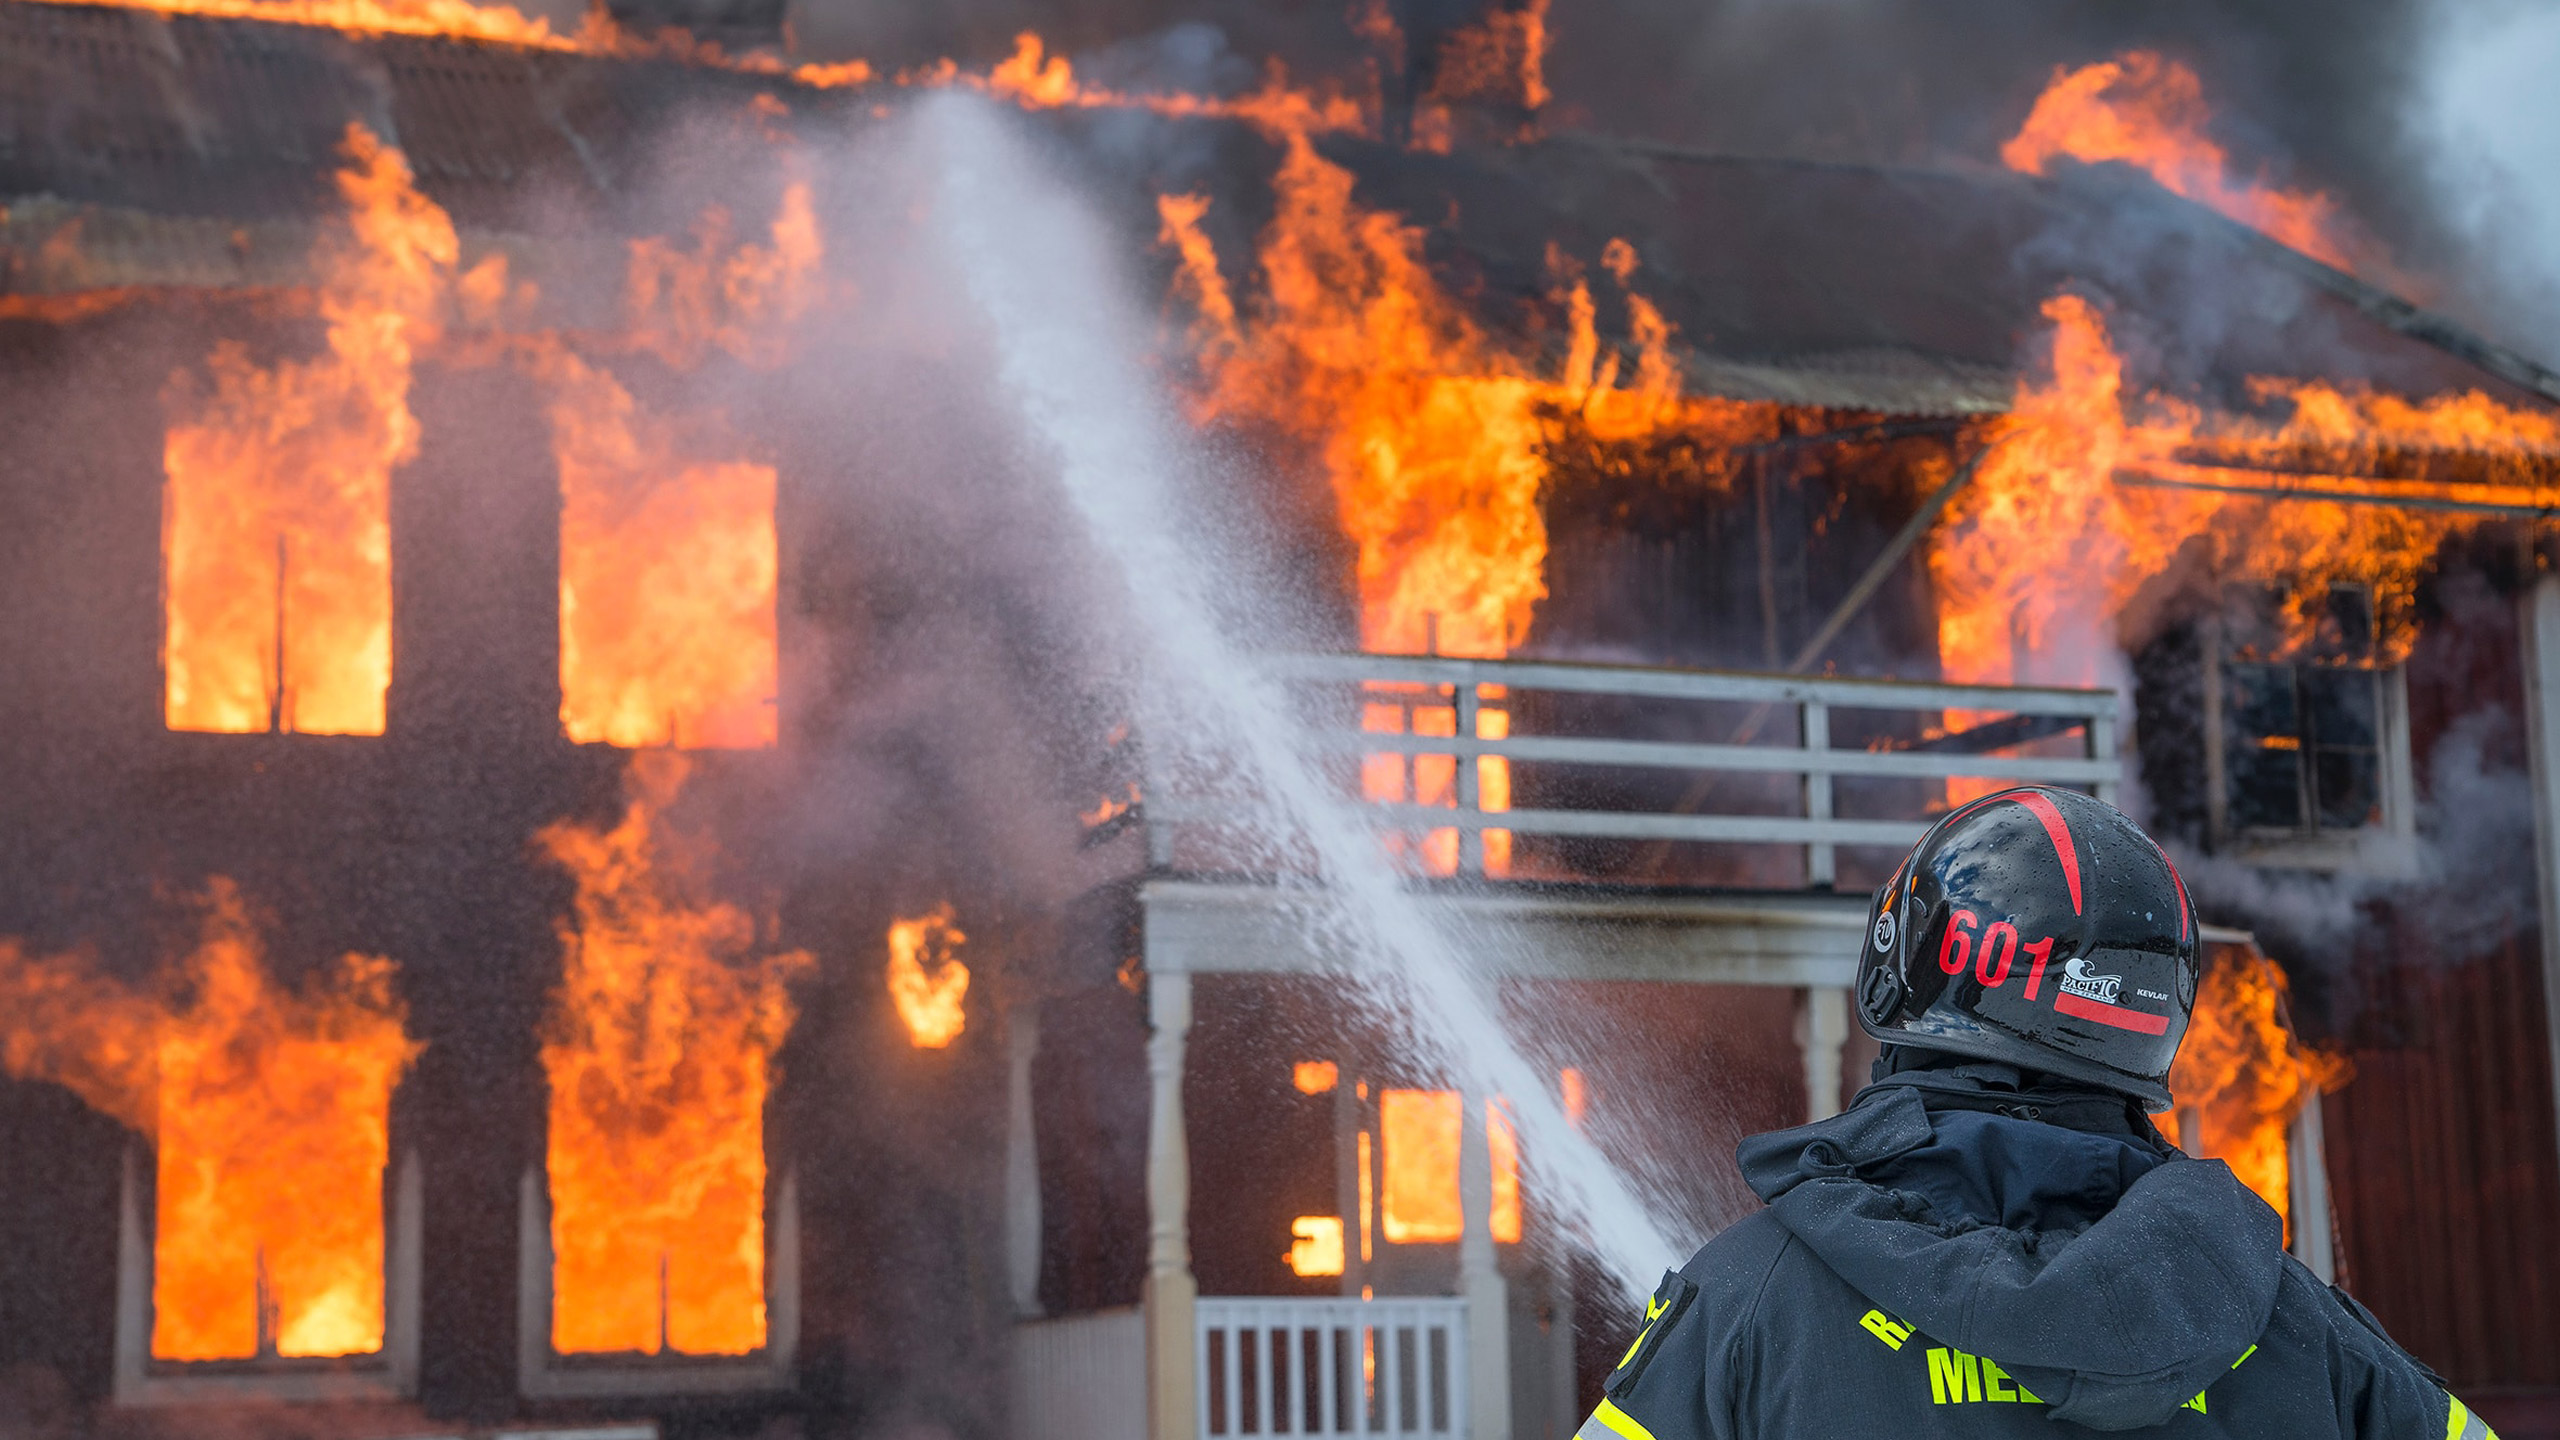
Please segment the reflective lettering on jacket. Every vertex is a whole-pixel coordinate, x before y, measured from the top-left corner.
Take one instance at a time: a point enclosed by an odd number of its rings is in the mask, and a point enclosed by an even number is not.
[[[1983,1403],[2046,1403],[2008,1375],[1995,1361],[1943,1347],[1933,1347],[1926,1351],[1932,1404]]]

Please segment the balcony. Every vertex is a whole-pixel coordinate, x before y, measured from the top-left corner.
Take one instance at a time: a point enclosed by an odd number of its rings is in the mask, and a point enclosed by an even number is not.
[[[2112,801],[2123,772],[2116,748],[2119,702],[2113,691],[1819,678],[1541,662],[1360,655],[1300,655],[1273,662],[1344,789],[1369,801],[1364,811],[1417,875],[1475,879],[1660,880],[1664,866],[1636,876],[1578,868],[1571,845],[1534,850],[1535,838],[1718,848],[1723,864],[1695,872],[1705,884],[1829,890],[1843,883],[1843,850],[1897,853],[1916,840],[1950,796],[2021,784],[2069,785]],[[1156,868],[1195,872],[1219,868],[1218,834],[1254,823],[1251,807],[1153,775],[1144,808]]]

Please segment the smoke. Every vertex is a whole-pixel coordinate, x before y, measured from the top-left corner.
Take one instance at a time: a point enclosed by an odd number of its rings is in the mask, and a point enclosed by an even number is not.
[[[2269,868],[2171,845],[2202,913],[2244,922],[2270,949],[2326,983],[2348,981],[2355,961],[2388,950],[2391,958],[2455,965],[2484,955],[2535,923],[2538,901],[2532,864],[2536,846],[2530,779],[2511,759],[2520,746],[2518,719],[2502,706],[2465,714],[2445,729],[2428,758],[2410,841],[2395,854],[2345,870],[2319,871]],[[2424,935],[2424,946],[2402,947],[2390,943],[2395,932]]]
[[[2547,82],[2552,65],[2560,59],[2560,11],[2510,0],[2436,0],[2423,79],[2409,117],[2411,132],[2431,150],[2432,201],[2481,258],[2474,284],[2479,299],[2504,301],[2480,307],[2491,333],[2548,364],[2560,360],[2560,171],[2550,162],[2560,150],[2560,99]]]

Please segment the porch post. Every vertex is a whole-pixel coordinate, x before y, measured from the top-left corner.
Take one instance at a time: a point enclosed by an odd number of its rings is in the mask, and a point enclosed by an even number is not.
[[[2560,1085],[2560,575],[2541,574],[2523,607],[2524,682],[2536,834],[2541,956],[2549,1072],[2555,1085]]]
[[[1491,1228],[1492,1166],[1486,1128],[1488,1099],[1463,1092],[1460,1167],[1462,1227],[1459,1249],[1459,1290],[1466,1312],[1467,1414],[1469,1440],[1510,1440],[1510,1365],[1506,1282],[1499,1271]]]
[[[1197,1440],[1195,1307],[1198,1287],[1190,1269],[1187,1226],[1188,1178],[1187,1138],[1182,1093],[1187,1032],[1191,1021],[1191,978],[1186,972],[1150,972],[1147,985],[1151,1030],[1147,1051],[1151,1091],[1147,1170],[1149,1260],[1143,1295],[1147,1350],[1148,1428],[1150,1440]]]
[[[1803,989],[1804,1009],[1798,1026],[1803,1059],[1809,1122],[1823,1120],[1841,1112],[1842,1104],[1841,1070],[1849,1023],[1847,988],[1838,986],[1814,985]]]
[[[1040,1316],[1039,1287],[1042,1229],[1041,1200],[1033,1103],[1033,1066],[1040,1046],[1039,1007],[1037,998],[1018,999],[1005,1009],[1009,1067],[1005,1168],[1005,1232],[1010,1296],[1016,1317],[1034,1320]]]

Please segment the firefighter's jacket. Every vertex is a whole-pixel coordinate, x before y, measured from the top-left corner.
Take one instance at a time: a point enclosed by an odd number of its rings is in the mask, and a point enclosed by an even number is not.
[[[1739,1154],[1744,1177],[1769,1206],[1720,1233],[1648,1300],[1646,1323],[1576,1440],[1831,1440],[1835,1437],[2057,1437],[2126,1430],[2176,1437],[2390,1437],[2394,1440],[2495,1440],[2487,1426],[2384,1334],[2368,1312],[2283,1252],[2281,1220],[2221,1163],[2180,1156],[2126,1102],[2091,1091],[2023,1092],[2007,1067],[1973,1065],[1887,1079],[1831,1120],[1745,1140]]]

